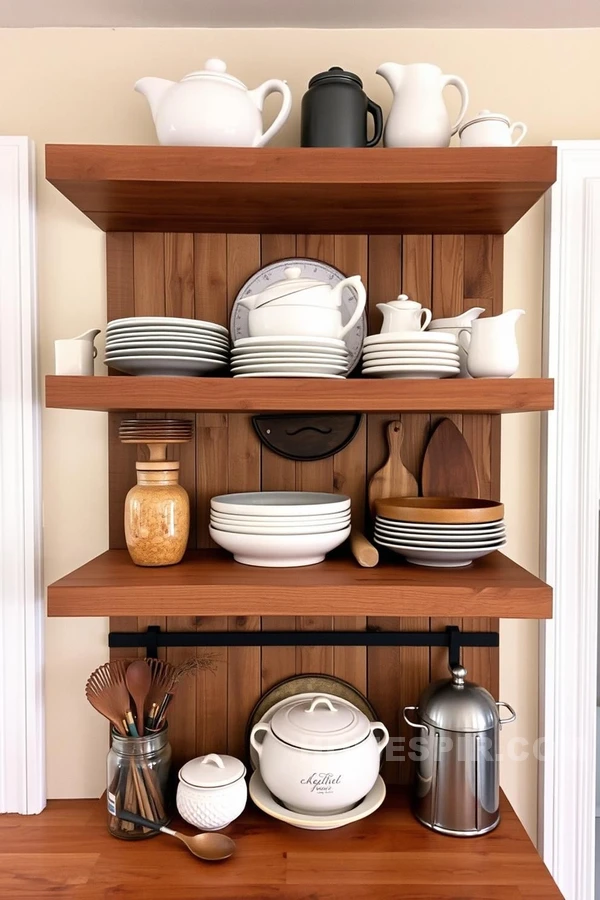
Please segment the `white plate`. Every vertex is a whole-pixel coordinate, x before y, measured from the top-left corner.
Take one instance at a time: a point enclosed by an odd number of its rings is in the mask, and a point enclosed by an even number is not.
[[[218,495],[211,498],[210,507],[217,512],[239,515],[251,514],[261,516],[287,517],[298,514],[307,515],[334,514],[343,513],[351,508],[351,497],[328,492],[292,491],[262,491],[260,492],[242,492]]]
[[[487,548],[494,549],[498,548],[506,544],[506,540],[505,535],[494,539],[479,541],[466,541],[462,542],[434,540],[415,540],[403,538],[396,538],[384,535],[375,530],[375,542],[384,541],[395,547],[410,548],[419,548],[429,550],[453,550],[462,551]]]
[[[393,351],[383,351],[367,352],[363,353],[363,365],[368,362],[375,362],[378,360],[390,360],[393,362],[402,362],[406,360],[423,360],[430,361],[435,360],[446,361],[452,363],[458,361],[459,357],[458,352],[428,351],[413,350]]]
[[[455,355],[459,353],[459,349],[446,344],[428,343],[425,345],[412,342],[407,342],[403,343],[392,343],[372,344],[364,348],[363,357],[368,356],[373,356],[378,353],[384,353],[388,355],[394,355],[398,352],[407,352],[416,351],[417,354],[426,353],[440,353]]]
[[[327,363],[286,363],[279,362],[273,363],[240,364],[232,366],[232,370],[235,374],[254,373],[260,373],[278,371],[293,373],[308,371],[315,374],[340,374],[347,371],[347,365]]]
[[[115,360],[134,357],[159,357],[180,358],[180,357],[219,362],[225,364],[229,363],[229,354],[201,349],[196,350],[172,348],[155,348],[150,345],[148,345],[143,348],[128,348],[111,350],[107,350],[105,355],[107,360]]]
[[[438,537],[442,539],[463,539],[471,536],[476,538],[492,536],[505,533],[506,529],[504,524],[490,529],[470,529],[463,530],[459,529],[455,530],[413,529],[410,523],[389,524],[380,520],[376,520],[376,527],[384,531],[388,531],[394,533],[408,533],[424,537]]]
[[[494,530],[505,526],[504,518],[487,523],[461,523],[457,524],[437,523],[411,522],[404,520],[391,519],[378,515],[376,517],[376,523],[386,525],[396,525],[400,527],[409,527],[413,530],[417,531],[424,530],[438,531],[442,532],[483,531]]]
[[[127,346],[136,347],[148,345],[173,347],[192,348],[205,347],[229,352],[229,345],[227,341],[223,340],[213,340],[204,336],[196,338],[190,335],[183,338],[177,337],[148,335],[146,336],[120,337],[117,339],[106,339],[106,349]]]
[[[428,368],[439,366],[454,369],[459,368],[458,357],[454,360],[442,357],[429,356],[425,358],[412,357],[400,358],[393,356],[371,361],[364,361],[362,366],[363,372],[375,369],[379,370],[388,366],[395,368],[401,366],[424,366]]]
[[[236,561],[247,565],[265,567],[298,567],[316,564],[323,561],[327,553],[339,546],[349,537],[351,529],[349,524],[344,530],[322,534],[294,535],[251,535],[226,533],[209,526],[209,534],[216,543],[233,554]]]
[[[459,374],[460,369],[459,366],[454,367],[435,365],[432,364],[428,366],[418,365],[399,365],[393,366],[377,366],[366,369],[363,368],[363,373],[367,376],[371,376],[389,378],[420,378],[424,379],[429,378],[454,377]]]
[[[249,787],[250,796],[255,805],[269,816],[301,829],[320,831],[336,829],[363,819],[375,812],[382,804],[386,795],[386,788],[382,777],[378,776],[374,786],[362,801],[347,812],[328,815],[310,815],[293,812],[282,805],[268,790],[257,768],[250,778]],[[340,698],[335,698],[337,703]]]
[[[453,334],[440,332],[426,332],[422,331],[418,332],[403,332],[379,334],[371,335],[365,338],[364,345],[369,347],[376,343],[389,344],[399,343],[401,344],[409,342],[419,344],[440,343],[446,345],[458,345],[457,337]]]
[[[143,356],[135,357],[130,356],[116,360],[105,359],[105,365],[123,372],[135,375],[182,376],[194,377],[226,368],[226,363],[192,358],[180,358],[156,356]]]
[[[294,348],[308,346],[318,347],[321,346],[347,350],[344,341],[339,339],[304,336],[265,336],[261,337],[249,337],[237,339],[234,342],[235,349],[249,347],[264,347],[268,349],[278,348],[284,346]]]
[[[232,353],[232,360],[239,363],[249,361],[261,361],[268,362],[280,360],[283,361],[324,361],[340,363],[347,365],[347,355],[336,352],[330,352],[324,348],[317,352],[313,352],[307,349],[300,349],[291,351],[283,350],[275,350],[271,352],[262,351],[240,354],[234,350]]]
[[[392,531],[387,529],[376,528],[376,533],[381,536],[392,541],[431,544],[436,543],[440,545],[460,545],[479,543],[487,543],[506,539],[506,535],[504,531],[492,533],[487,535],[475,534],[459,536],[441,535],[433,533],[421,533]]]
[[[233,526],[237,525],[248,526],[258,525],[271,527],[296,525],[305,526],[334,526],[340,523],[345,524],[349,521],[351,513],[349,509],[336,515],[310,516],[295,515],[291,516],[268,516],[252,515],[240,516],[228,515],[211,509],[210,515],[212,520],[215,524],[220,523],[224,525]]]
[[[248,325],[249,310],[239,302],[241,298],[258,293],[275,283],[285,280],[285,269],[289,267],[300,267],[301,277],[320,281],[334,286],[346,277],[341,271],[329,264],[313,259],[295,257],[281,260],[270,264],[255,272],[241,288],[233,305],[230,323],[231,333],[236,340],[243,339],[249,334]],[[363,313],[359,320],[340,343],[346,346],[350,354],[349,371],[353,371],[359,362],[364,338],[367,333],[367,314]],[[351,287],[347,286],[342,292],[341,305],[342,324],[347,323],[355,311],[357,304],[357,295]],[[288,339],[277,336],[275,340]],[[317,340],[309,336],[309,341]]]
[[[229,330],[223,326],[208,321],[175,317],[158,317],[143,316],[139,317],[132,317],[113,320],[107,324],[106,329],[108,334],[123,328],[136,328],[148,326],[165,326],[168,328],[179,328],[184,327],[185,329],[204,330],[229,336]]]
[[[290,364],[299,365],[304,369],[311,369],[313,365],[319,366],[324,365],[334,366],[340,371],[347,371],[347,363],[344,359],[321,356],[314,356],[310,357],[289,355],[269,358],[258,356],[253,356],[246,359],[233,359],[231,363],[233,371],[242,367],[270,366],[272,368],[279,368]]]
[[[296,372],[277,371],[273,372],[257,372],[234,374],[233,378],[258,378],[262,377],[267,378],[316,378],[327,379],[346,380],[346,375],[318,373],[308,371]]]
[[[348,528],[350,521],[349,517],[344,521],[336,524],[304,526],[298,525],[283,526],[281,525],[271,527],[262,525],[254,525],[248,526],[236,524],[228,525],[216,521],[211,517],[211,527],[217,531],[221,531],[234,534],[257,535],[302,535],[334,533]]]
[[[431,567],[463,567],[471,564],[474,560],[495,552],[494,548],[489,548],[459,551],[442,549],[430,550],[419,548],[402,548],[376,540],[379,545],[389,548],[413,564]]]
[[[227,337],[211,332],[194,329],[169,329],[148,328],[144,329],[125,329],[106,334],[106,343],[127,340],[134,340],[138,341],[152,339],[157,339],[169,341],[179,341],[194,342],[201,341],[229,347],[231,343]]]

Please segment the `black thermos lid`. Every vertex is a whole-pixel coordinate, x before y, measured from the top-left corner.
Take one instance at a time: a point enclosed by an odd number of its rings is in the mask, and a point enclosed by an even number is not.
[[[338,83],[352,83],[358,85],[362,90],[363,84],[360,78],[355,74],[345,70],[340,67],[334,66],[327,71],[319,73],[310,79],[308,86],[310,88],[318,84],[337,82]]]

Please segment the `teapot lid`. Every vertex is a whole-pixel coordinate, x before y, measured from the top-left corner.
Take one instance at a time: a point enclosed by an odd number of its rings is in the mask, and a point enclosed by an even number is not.
[[[457,732],[475,732],[486,731],[496,726],[499,720],[497,706],[491,694],[484,688],[466,680],[467,670],[459,665],[450,669],[452,677],[433,683],[424,691],[419,700],[418,710],[421,720],[437,728]]]
[[[240,760],[232,756],[212,753],[189,761],[179,770],[179,779],[187,784],[196,787],[210,788],[228,785],[238,780],[246,774],[246,768]]]
[[[504,123],[508,126],[510,122],[509,118],[503,114],[491,112],[490,110],[485,109],[480,111],[476,117],[468,121],[462,125],[459,131],[459,135],[465,129],[471,125],[483,121],[496,120]]]
[[[273,734],[286,743],[299,748],[321,751],[343,749],[359,743],[367,737],[370,731],[370,722],[364,714],[351,704],[338,704],[325,697],[318,696],[288,704],[276,712],[271,722]]]
[[[311,288],[324,287],[331,289],[329,285],[325,282],[313,279],[302,277],[302,270],[300,266],[294,265],[284,268],[284,279],[276,282],[270,285],[260,292],[261,305],[268,301]]]
[[[192,72],[183,77],[181,81],[203,78],[207,78],[224,82],[246,89],[244,83],[235,77],[227,73],[227,68],[226,64],[223,60],[215,58],[211,58],[205,61],[205,69]]]
[[[393,304],[394,308],[399,309],[409,309],[413,310],[422,308],[420,303],[416,301],[410,299],[408,295],[404,294],[400,294],[395,300],[389,302]]]
[[[327,83],[344,83],[355,84],[362,89],[363,85],[362,80],[354,73],[345,70],[338,66],[333,66],[327,71],[319,73],[310,79],[308,86],[310,88],[318,84]]]

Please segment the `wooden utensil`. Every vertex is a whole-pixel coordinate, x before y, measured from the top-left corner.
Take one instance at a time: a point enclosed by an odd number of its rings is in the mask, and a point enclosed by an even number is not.
[[[401,422],[395,421],[388,424],[387,432],[389,451],[388,461],[373,475],[369,483],[368,493],[369,505],[372,515],[375,516],[375,502],[379,499],[389,497],[410,497],[418,495],[418,486],[415,478],[402,462],[401,451],[403,439],[403,427]]]
[[[136,724],[139,735],[143,736],[144,732],[145,712],[145,705],[152,683],[152,672],[145,660],[139,659],[130,663],[126,671],[126,685],[129,693],[133,699],[135,704],[137,716]]]
[[[132,823],[179,839],[188,849],[195,856],[205,861],[220,861],[231,857],[235,850],[235,842],[226,835],[218,833],[202,833],[192,836],[188,836],[163,826],[159,825],[155,822],[123,810],[117,810],[117,817]]]
[[[351,532],[350,541],[352,552],[357,562],[364,567],[373,567],[377,565],[379,561],[379,553],[376,547],[366,538],[362,532],[357,529],[353,528]]]
[[[494,501],[475,498],[421,497],[391,497],[376,501],[376,515],[400,521],[443,524],[468,524],[497,521],[504,517],[504,504]]]
[[[421,479],[422,496],[427,497],[467,497],[478,498],[480,494],[479,480],[471,452],[465,438],[452,420],[445,418],[436,427],[428,443],[423,460]]]
[[[88,700],[94,708],[111,721],[118,732],[124,735],[128,733],[122,723],[130,707],[130,700],[125,681],[125,667],[122,661],[113,661],[98,668],[91,675],[86,684],[85,692]]]

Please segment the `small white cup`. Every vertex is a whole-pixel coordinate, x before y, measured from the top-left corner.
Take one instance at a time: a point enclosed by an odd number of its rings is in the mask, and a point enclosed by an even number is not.
[[[97,350],[93,342],[95,337],[100,333],[100,329],[93,329],[73,339],[63,339],[55,341],[55,375],[94,376],[94,360],[97,355]]]

